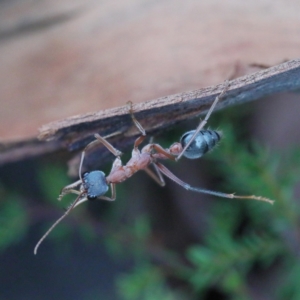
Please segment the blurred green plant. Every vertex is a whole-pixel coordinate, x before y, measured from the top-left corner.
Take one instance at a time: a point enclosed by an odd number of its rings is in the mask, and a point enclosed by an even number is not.
[[[144,263],[136,266],[132,271],[132,273],[122,275],[117,279],[116,283],[121,299],[128,300],[153,300],[162,299],[166,300],[187,299],[183,295],[183,293],[171,289],[167,284],[165,275],[162,272],[160,268],[150,263]]]
[[[0,251],[3,251],[11,245],[20,242],[20,240],[24,238],[27,232],[29,223],[27,212],[22,202],[21,196],[19,196],[12,192],[9,192],[1,186],[0,189],[0,247]]]
[[[300,300],[300,266],[299,259],[300,243],[299,225],[300,207],[293,194],[300,177],[300,149],[296,147],[283,153],[272,151],[249,139],[248,128],[242,125],[247,116],[245,105],[236,109],[228,109],[214,115],[210,121],[212,128],[221,128],[224,133],[224,139],[219,148],[203,158],[209,165],[207,172],[214,182],[214,190],[229,192],[235,191],[239,194],[255,194],[274,199],[276,203],[272,206],[264,202],[241,200],[215,199],[211,213],[207,218],[208,229],[201,243],[189,245],[184,253],[165,247],[161,241],[155,239],[156,236],[151,227],[151,216],[146,214],[124,217],[124,210],[128,206],[126,200],[108,204],[110,208],[107,214],[102,215],[105,223],[105,235],[101,236],[110,251],[117,259],[124,255],[133,261],[132,271],[122,275],[115,281],[120,299],[128,300],[177,299],[209,299],[206,293],[213,288],[229,299],[237,299],[246,300],[250,299],[249,277],[256,272],[264,272],[275,269],[277,275],[270,289],[270,299]],[[0,251],[20,240],[26,233],[28,226],[28,216],[21,197],[0,188]],[[38,177],[46,202],[57,207],[66,207],[73,199],[65,197],[63,203],[58,202],[57,198],[61,188],[70,183],[64,168],[46,165],[41,168]],[[85,221],[79,231],[85,241],[90,242],[96,241],[97,234],[88,214],[85,210],[87,206],[83,206],[75,211]],[[71,233],[66,223],[58,226],[51,236],[58,242]],[[127,198],[125,185],[118,185],[118,198]],[[168,147],[175,139],[172,132],[162,144]],[[217,116],[217,127],[213,125]],[[176,289],[171,283],[176,281]]]
[[[242,139],[245,135],[245,128],[237,125],[243,116],[230,118],[235,110],[228,110],[227,114],[222,113],[218,123],[225,135],[225,139],[221,146],[205,158],[214,162],[209,169],[213,177],[217,177],[220,184],[218,189],[229,192],[236,191],[240,194],[254,194],[268,197],[276,201],[273,206],[262,202],[242,200],[238,201],[219,199],[215,200],[212,214],[208,217],[209,228],[202,243],[197,245],[190,245],[186,251],[186,258],[191,264],[184,263],[184,258],[180,259],[174,264],[172,257],[173,253],[169,251],[169,255],[163,255],[166,265],[172,265],[171,278],[183,279],[185,290],[188,285],[195,298],[204,297],[209,289],[213,288],[218,290],[230,299],[251,300],[248,282],[249,276],[256,270],[264,270],[276,267],[280,269],[279,282],[273,284],[269,294],[272,299],[288,299],[293,300],[300,299],[300,290],[298,282],[300,277],[299,248],[299,205],[293,196],[295,186],[300,176],[300,149],[287,150],[285,154],[272,152],[255,142]],[[165,283],[170,276],[170,272],[164,277],[165,266],[152,264],[149,253],[147,269],[142,265],[135,267],[131,273],[121,277],[118,287],[124,299],[149,299],[147,294],[144,294],[146,273],[151,279],[151,267],[161,275],[156,275],[159,280],[158,287]],[[227,120],[236,118],[236,123],[233,124]],[[175,293],[170,299],[176,299]],[[149,288],[154,283],[150,281]]]
[[[62,188],[67,185],[70,184],[70,180],[67,175],[67,169],[58,164],[46,164],[41,165],[38,171],[38,178],[39,186],[41,190],[43,195],[43,199],[52,205],[57,207],[61,207],[64,205],[69,206],[63,203],[67,201],[62,202],[58,201],[58,197]],[[71,197],[66,196],[66,199],[73,199]],[[74,194],[73,197],[74,199]]]

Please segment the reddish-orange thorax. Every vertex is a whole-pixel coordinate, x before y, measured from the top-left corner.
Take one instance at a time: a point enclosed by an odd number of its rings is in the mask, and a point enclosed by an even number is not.
[[[132,158],[128,161],[126,165],[122,166],[117,166],[112,169],[110,173],[106,178],[107,183],[119,183],[124,181],[133,175],[140,170],[144,169],[149,166],[152,160],[150,153],[147,152],[143,153],[139,152],[141,151],[133,151],[132,156]]]

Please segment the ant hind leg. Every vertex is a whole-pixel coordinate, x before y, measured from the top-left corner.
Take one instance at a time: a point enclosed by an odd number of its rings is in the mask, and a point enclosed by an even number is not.
[[[268,198],[263,197],[261,196],[249,195],[243,196],[233,194],[235,193],[229,194],[221,192],[208,190],[196,187],[193,187],[188,184],[184,182],[176,176],[168,169],[163,165],[157,162],[155,163],[157,167],[161,172],[163,174],[173,181],[187,190],[192,191],[199,193],[207,194],[219,197],[234,199],[232,198],[239,199],[244,199],[262,201],[272,204],[274,203],[274,201]]]
[[[161,172],[160,171],[156,165],[157,164],[153,164],[154,168],[155,168],[156,174],[149,168],[145,168],[144,171],[157,183],[161,186],[165,186],[165,182]]]

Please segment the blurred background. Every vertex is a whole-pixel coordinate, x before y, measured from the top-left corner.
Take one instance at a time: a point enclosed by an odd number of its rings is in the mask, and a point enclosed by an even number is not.
[[[21,155],[3,161],[0,170],[0,299],[146,299],[300,299],[299,226],[299,206],[300,140],[299,125],[300,97],[298,93],[284,93],[214,113],[209,122],[209,127],[224,131],[224,138],[217,149],[200,160],[167,163],[168,168],[184,181],[196,186],[231,193],[260,195],[276,200],[273,206],[263,202],[219,199],[189,192],[167,180],[163,189],[141,172],[117,187],[117,200],[112,203],[96,201],[80,206],[57,227],[42,244],[37,255],[33,256],[33,248],[41,236],[64,212],[74,197],[68,196],[60,203],[56,200],[61,188],[78,179],[68,177],[67,164],[74,154],[61,151],[26,158]],[[35,138],[43,124],[70,116],[124,105],[129,99],[135,103],[220,83],[227,79],[237,65],[245,73],[249,64],[256,63],[270,66],[299,57],[300,2],[296,1],[254,1],[248,3],[235,0],[217,1],[137,1],[133,0],[97,1],[1,0],[0,5],[0,137],[2,150],[9,143],[25,143]],[[154,139],[166,148],[178,140],[183,133],[196,127],[200,119],[186,121]],[[111,168],[111,164],[97,166],[107,174]],[[122,158],[125,163],[129,157],[130,150]]]

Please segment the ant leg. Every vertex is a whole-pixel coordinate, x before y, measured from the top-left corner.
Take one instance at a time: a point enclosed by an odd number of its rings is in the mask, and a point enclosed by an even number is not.
[[[81,182],[83,181],[80,180],[76,181],[76,182],[69,185],[68,185],[62,189],[58,198],[59,202],[66,194],[72,193],[80,195],[82,193],[78,190],[75,189],[83,183]]]
[[[111,183],[110,185],[111,189],[111,197],[103,196],[96,197],[98,198],[96,199],[110,201],[114,201],[116,198],[116,187],[115,183]]]
[[[161,186],[165,186],[165,182],[161,173],[157,167],[156,164],[153,164],[154,168],[155,168],[156,174],[150,169],[149,168],[145,168],[144,171],[157,183]]]
[[[127,104],[129,107],[129,112],[131,116],[132,120],[133,121],[135,125],[143,136],[146,136],[146,132],[145,130],[139,122],[134,115],[133,110],[133,103],[130,101],[128,101]]]
[[[157,162],[155,164],[162,173],[163,174],[181,186],[190,191],[194,191],[194,192],[213,195],[218,197],[227,198],[234,199],[232,198],[241,199],[245,199],[263,201],[273,204],[274,201],[270,199],[264,197],[252,195],[246,196],[241,196],[233,194],[228,194],[220,192],[208,190],[196,187],[193,187],[188,184],[184,182],[176,176],[169,170],[163,165]]]
[[[189,141],[185,146],[180,154],[176,157],[176,161],[178,161],[182,156],[186,150],[190,145],[192,143],[196,136],[200,131],[206,124],[209,118],[218,102],[229,88],[230,84],[229,80],[226,80],[222,91],[215,99],[209,110],[206,115],[204,119],[204,120],[201,121],[190,140]]]
[[[171,160],[175,160],[177,158],[174,156],[166,150],[161,146],[158,144],[152,144],[153,149],[157,152],[153,154],[152,153],[152,157],[157,158],[163,158],[167,159],[166,158]],[[160,156],[162,155],[163,157]]]
[[[106,139],[119,134],[122,132],[117,131],[102,138],[99,134],[96,134],[93,136],[97,139],[93,141],[86,145],[87,146],[83,149],[82,154],[80,166],[82,166],[82,162],[87,151],[89,149],[96,145],[101,143],[108,148],[108,150],[112,152],[114,154],[117,152],[121,153],[119,155],[123,154],[122,153],[113,147]]]
[[[101,196],[100,196],[95,199],[99,200],[114,201],[116,198],[116,191],[115,184],[111,184],[111,197]],[[86,200],[90,200],[86,197],[84,197],[84,198],[78,201],[74,207],[74,208],[76,207],[82,203],[88,201]]]
[[[155,170],[156,174],[148,167],[144,169],[143,170],[158,184],[163,187],[164,185],[165,187],[165,182],[161,172],[159,170],[155,164],[152,164]],[[149,145],[156,145],[158,144],[153,144],[154,138],[155,137],[151,136],[149,141]],[[164,151],[165,151],[159,144],[158,146]],[[150,154],[154,157],[155,154]],[[167,154],[169,154],[168,151]],[[156,150],[157,152],[157,149]]]
[[[146,132],[142,125],[139,122],[134,115],[133,110],[133,103],[130,101],[128,101],[127,104],[129,107],[129,112],[131,116],[132,120],[134,124],[140,132],[141,134],[141,136],[137,138],[134,144],[134,148],[137,149],[139,145],[143,142],[146,136]]]
[[[85,156],[86,151],[92,147],[96,145],[101,143],[114,155],[118,157],[122,155],[122,152],[113,147],[106,139],[107,138],[112,136],[116,134],[117,133],[114,133],[105,137],[101,137],[98,133],[93,136],[97,139],[88,144],[84,149],[82,152],[81,157],[79,168],[79,177],[82,182],[82,167]]]
[[[94,135],[98,142],[103,144],[114,156],[119,157],[122,155],[122,152],[117,149],[113,147],[113,145],[109,143],[106,139],[102,137],[98,134],[97,133]]]

